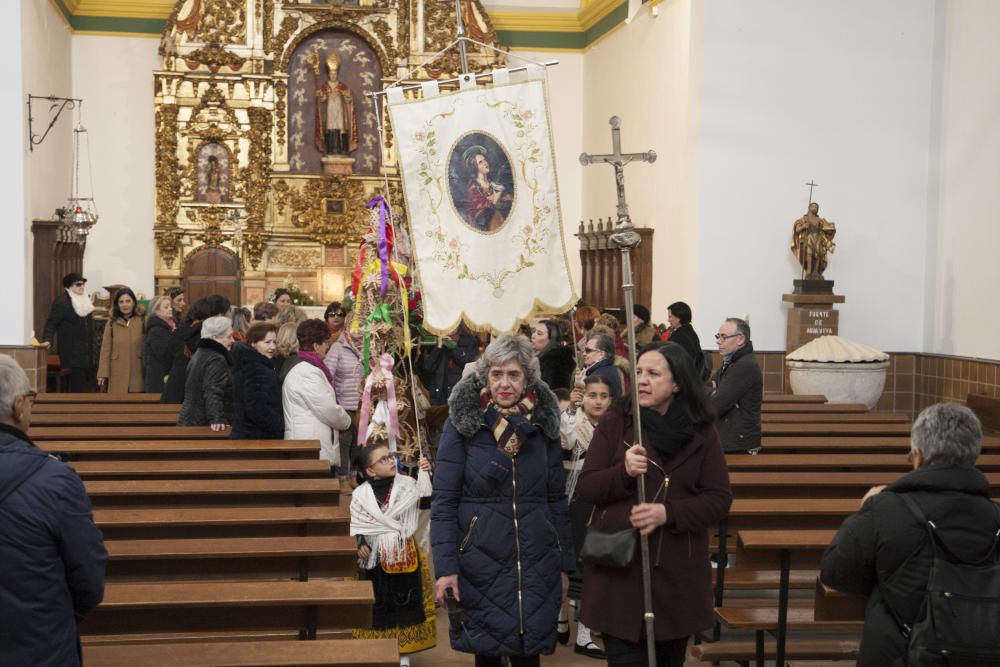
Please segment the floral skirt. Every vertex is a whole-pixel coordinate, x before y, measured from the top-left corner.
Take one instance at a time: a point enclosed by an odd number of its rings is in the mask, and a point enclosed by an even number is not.
[[[415,572],[402,574],[386,574],[380,567],[359,571],[359,579],[372,581],[375,599],[372,628],[354,629],[351,637],[358,639],[398,639],[400,654],[406,654],[422,651],[436,646],[435,604],[433,583],[430,577],[425,554],[418,548],[419,566]]]

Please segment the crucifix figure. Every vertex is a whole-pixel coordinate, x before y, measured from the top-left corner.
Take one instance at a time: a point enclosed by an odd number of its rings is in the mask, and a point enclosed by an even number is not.
[[[655,162],[657,156],[653,150],[642,153],[622,154],[620,135],[621,119],[614,115],[609,121],[612,128],[613,153],[601,155],[581,154],[579,160],[585,166],[596,163],[610,164],[614,167],[616,181],[618,226],[609,240],[621,250],[622,258],[623,287],[625,299],[625,316],[627,327],[627,346],[633,374],[637,366],[635,339],[635,327],[632,315],[634,307],[634,288],[631,255],[632,249],[638,246],[641,240],[630,219],[625,195],[624,166],[634,161]],[[650,560],[647,535],[640,535],[640,549],[642,564],[644,607],[644,618],[647,642],[647,655],[650,667],[655,667],[656,661],[655,648],[654,615],[652,600]],[[631,396],[634,425],[633,431],[636,435],[636,445],[640,444],[642,433],[637,379],[633,376],[631,383]],[[642,475],[636,478],[639,504],[647,502],[644,479]]]

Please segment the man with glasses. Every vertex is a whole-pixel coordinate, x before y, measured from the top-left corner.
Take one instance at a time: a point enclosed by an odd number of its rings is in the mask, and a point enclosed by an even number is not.
[[[611,395],[612,401],[616,400],[622,395],[622,381],[620,373],[614,364],[615,354],[615,343],[612,338],[604,334],[597,333],[590,335],[587,339],[583,350],[585,367],[584,378],[596,373],[607,380]],[[571,400],[578,405],[583,399],[582,380],[574,388]]]
[[[761,446],[761,409],[763,390],[763,379],[760,367],[754,356],[749,324],[744,320],[737,318],[727,318],[715,336],[723,361],[719,371],[712,377],[712,395],[718,418],[718,430],[725,452],[744,452],[756,454]]]
[[[70,467],[36,447],[27,436],[35,395],[23,370],[12,358],[0,355],[0,564],[0,665],[81,665],[77,623],[102,601],[107,554],[100,533],[93,521],[90,502],[80,479]]]

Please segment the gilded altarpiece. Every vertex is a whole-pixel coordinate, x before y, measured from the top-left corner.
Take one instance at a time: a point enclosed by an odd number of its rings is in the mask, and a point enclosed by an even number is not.
[[[453,3],[436,0],[345,0],[341,1],[215,0],[208,2],[178,1],[160,40],[161,69],[155,72],[156,211],[155,222],[157,291],[183,283],[188,260],[207,248],[221,248],[238,258],[241,302],[257,303],[290,278],[320,303],[342,298],[368,217],[363,205],[389,183],[389,194],[399,219],[405,220],[393,138],[382,98],[368,95],[401,78],[408,83],[455,77],[460,68],[457,50],[435,60],[432,56],[452,42],[457,34]],[[461,1],[468,36],[498,48],[495,32],[479,0]],[[505,58],[478,46],[469,50],[470,69],[480,73],[505,65]]]

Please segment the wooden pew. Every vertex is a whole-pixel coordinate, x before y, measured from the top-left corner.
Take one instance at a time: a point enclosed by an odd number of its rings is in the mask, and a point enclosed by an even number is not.
[[[35,441],[58,440],[116,440],[121,441],[132,440],[185,439],[226,439],[230,437],[231,427],[219,432],[214,431],[208,426],[115,426],[79,427],[57,426],[40,426],[29,428],[28,436]]]
[[[779,563],[779,583],[777,607],[716,607],[716,616],[723,625],[733,629],[751,629],[756,635],[755,649],[757,664],[764,665],[764,632],[775,631],[775,660],[777,665],[785,665],[787,633],[789,629],[831,630],[836,629],[860,630],[862,623],[858,621],[817,621],[812,608],[805,609],[789,607],[790,578],[793,556],[797,565],[806,562],[814,567],[836,533],[831,530],[785,530],[781,531],[738,531],[737,568],[753,567],[763,562]]]
[[[57,426],[81,426],[90,427],[113,426],[176,426],[179,413],[167,412],[133,412],[123,405],[121,411],[111,412],[60,413],[47,413],[33,414],[31,423],[33,428]]]
[[[93,513],[94,521],[106,539],[156,539],[299,536],[310,535],[348,535],[349,517],[348,507],[241,507],[237,508],[215,507],[115,509],[95,509]]]
[[[885,413],[835,413],[813,412],[792,413],[782,412],[774,413],[762,412],[762,424],[798,424],[809,425],[832,424],[905,424],[908,428],[911,422],[909,417],[901,414]]]
[[[67,461],[126,460],[176,460],[210,458],[215,459],[229,458],[234,459],[259,458],[288,459],[318,459],[319,442],[315,440],[182,440],[171,439],[167,440],[104,440],[82,441],[53,440],[39,443],[40,448],[54,454]]]
[[[89,393],[40,393],[36,398],[36,403],[117,403],[121,404],[144,403],[159,403],[161,396],[156,393],[118,393],[114,394],[95,392]]]
[[[821,497],[843,497],[853,495],[859,497],[872,486],[891,483],[903,475],[897,473],[876,471],[872,472],[784,472],[755,471],[751,472],[730,472],[730,481],[736,498]],[[1000,473],[987,472],[985,476],[993,489],[1000,488]]]
[[[233,580],[262,579],[268,580],[326,578],[352,576],[356,573],[357,547],[355,538],[348,536],[283,536],[191,539],[105,540],[109,557],[106,580],[110,582],[147,582],[184,580],[203,581],[211,579]]]
[[[399,663],[398,644],[396,640],[383,639],[361,640],[333,640],[308,641],[204,642],[180,643],[161,642],[139,645],[85,645],[83,651],[84,663],[90,667],[134,667],[138,665],[155,665],[159,667],[188,667],[195,664],[199,667],[231,667],[235,665],[266,665],[276,667],[292,666],[303,667],[342,665],[352,667],[396,667]]]
[[[84,485],[94,508],[187,507],[225,506],[232,507],[271,506],[338,506],[340,493],[339,484],[335,478],[321,479],[230,479],[208,480],[203,479],[177,480],[85,480]]]
[[[888,453],[895,451],[901,452],[905,456],[910,447],[910,435],[900,436],[849,434],[837,436],[827,436],[815,434],[794,436],[788,435],[763,437],[762,446],[765,453],[772,452],[807,452],[854,453],[865,452]],[[1000,436],[983,436],[982,449],[984,453],[1000,453]],[[774,425],[777,427],[790,425]]]
[[[725,457],[730,471],[840,471],[864,471],[883,470],[903,473],[913,469],[903,453],[880,454],[876,453],[860,454],[776,454],[764,451],[761,455],[730,454]],[[1000,470],[1000,455],[994,454],[980,455],[976,465],[983,471]]]
[[[328,462],[317,459],[244,459],[236,461],[229,459],[196,459],[192,460],[119,460],[97,461],[70,461],[69,463],[82,479],[123,479],[142,480],[146,479],[233,478],[244,477],[261,478],[274,477],[297,478],[330,478],[330,466]]]
[[[133,583],[110,583],[106,586],[103,603],[80,624],[81,639],[85,645],[130,644],[167,640],[172,641],[208,639],[296,638],[311,639],[324,632],[370,626],[373,594],[370,582],[313,580],[309,581],[234,582],[220,581]]]
[[[72,414],[113,413],[125,411],[131,414],[146,413],[155,413],[179,415],[182,406],[178,404],[144,403],[121,404],[109,403],[36,403],[32,411],[33,417],[44,414]]]
[[[900,423],[821,423],[769,423],[765,421],[762,425],[762,433],[763,437],[774,436],[809,436],[813,437],[860,436],[893,436],[908,437],[910,433],[910,422]]]

